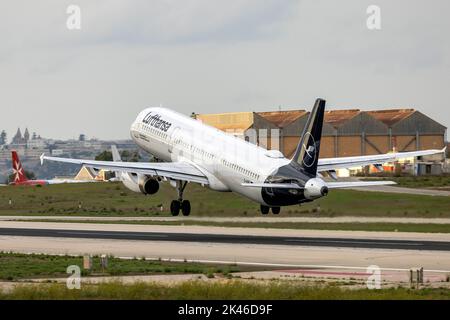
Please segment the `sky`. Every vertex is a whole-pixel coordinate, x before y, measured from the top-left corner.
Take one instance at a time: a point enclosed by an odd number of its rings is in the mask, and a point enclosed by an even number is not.
[[[0,130],[5,129],[11,139],[18,126],[51,138],[77,138],[80,133],[100,139],[129,139],[129,128],[139,111],[147,107],[161,105],[186,114],[237,111],[261,111],[311,108],[317,96],[326,99],[329,109],[356,108],[363,110],[375,110],[389,108],[415,108],[450,128],[450,18],[450,2],[446,0],[425,1],[353,0],[336,1],[330,0],[229,0],[225,1],[203,0],[129,0],[47,0],[33,1],[18,0],[0,2]],[[380,7],[381,30],[369,30],[366,24],[369,15],[366,11],[370,4]],[[66,11],[71,4],[80,7],[80,29],[68,30],[67,23],[74,16]]]

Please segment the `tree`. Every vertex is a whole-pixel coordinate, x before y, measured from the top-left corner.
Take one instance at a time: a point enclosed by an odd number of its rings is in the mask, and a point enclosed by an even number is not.
[[[120,152],[120,154],[122,161],[129,162],[138,162],[141,158],[138,151],[132,151],[132,152],[125,150],[124,150]],[[113,161],[112,152],[107,150],[106,150],[98,154],[95,158],[95,160],[100,161]]]
[[[1,130],[3,131],[0,134],[0,145],[5,145],[7,142],[7,135],[5,130]]]
[[[95,157],[95,160],[100,161],[111,161],[113,160],[112,156],[112,152],[106,150],[102,152]]]
[[[132,152],[125,150],[124,149],[121,153],[121,157],[123,161],[130,162],[138,162],[140,159],[141,158],[138,151],[132,151]]]

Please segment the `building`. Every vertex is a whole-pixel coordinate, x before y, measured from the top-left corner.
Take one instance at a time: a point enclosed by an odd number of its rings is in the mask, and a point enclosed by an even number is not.
[[[25,145],[27,141],[25,138],[22,134],[20,128],[18,128],[16,133],[12,139],[12,140],[11,144],[16,145]],[[28,130],[25,131],[28,132]]]
[[[74,178],[74,180],[83,181],[107,181],[112,178],[112,174],[108,171],[106,171],[102,169],[98,171],[88,167],[83,166]]]
[[[417,110],[413,109],[394,109],[375,111],[362,111],[358,109],[348,109],[326,111],[322,133],[321,150],[321,158],[369,155],[381,154],[391,152],[402,152],[429,149],[442,149],[446,144],[446,127]],[[215,114],[199,114],[196,118],[221,130],[229,132],[269,149],[278,149],[288,158],[292,156],[298,144],[300,136],[306,123],[309,113],[301,108],[297,110],[262,112],[246,112]],[[442,154],[425,158],[409,159],[402,164],[402,170],[417,174],[437,174],[442,172]],[[394,170],[393,166],[386,166],[386,170]]]

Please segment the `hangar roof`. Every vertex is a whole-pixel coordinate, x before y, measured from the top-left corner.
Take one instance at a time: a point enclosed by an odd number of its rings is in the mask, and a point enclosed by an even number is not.
[[[334,110],[326,111],[324,117],[324,122],[325,122],[331,125],[336,128],[343,124],[347,121],[358,115],[361,111],[358,109],[349,109],[347,110]]]
[[[299,118],[307,114],[307,111],[303,110],[289,110],[287,111],[257,112],[257,114],[281,128],[282,128],[298,119]]]
[[[390,127],[391,126],[404,119],[414,113],[416,111],[413,109],[387,109],[389,110],[367,111],[367,113],[376,119],[384,123]]]

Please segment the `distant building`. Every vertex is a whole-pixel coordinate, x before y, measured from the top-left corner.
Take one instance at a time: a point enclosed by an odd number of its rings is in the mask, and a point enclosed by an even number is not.
[[[42,149],[46,147],[46,141],[39,136],[38,136],[34,131],[32,136],[31,137],[28,128],[26,128],[24,134],[22,135],[20,128],[18,128],[16,133],[13,137],[10,146],[12,148],[25,148],[38,149]]]
[[[30,135],[27,127],[24,134],[24,138],[23,136],[25,142],[28,142],[30,139]]]
[[[74,179],[74,180],[85,181],[108,181],[112,176],[112,175],[109,171],[101,170],[97,171],[92,168],[87,167],[83,166],[77,174]]]
[[[18,128],[16,134],[13,136],[11,144],[16,145],[25,145],[26,143],[26,141],[24,137],[21,132],[20,128]]]
[[[86,181],[91,180],[95,180],[96,175],[97,177],[97,173],[94,169],[83,166],[77,174],[74,179],[77,180]]]

